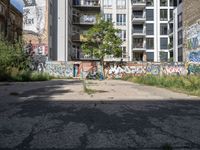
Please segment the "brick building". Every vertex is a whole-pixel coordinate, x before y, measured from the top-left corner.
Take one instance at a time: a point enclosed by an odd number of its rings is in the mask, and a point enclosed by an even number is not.
[[[5,39],[11,42],[20,41],[22,36],[22,30],[23,16],[21,12],[15,7],[11,4],[9,0],[1,0],[0,3],[0,31],[1,39]]]
[[[184,0],[183,3],[183,18],[184,36],[184,57],[187,62],[191,62],[200,63],[200,1],[198,0]]]

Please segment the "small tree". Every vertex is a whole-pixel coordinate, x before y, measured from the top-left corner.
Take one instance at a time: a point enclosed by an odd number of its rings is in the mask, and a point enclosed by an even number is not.
[[[122,54],[122,50],[120,46],[121,46],[122,42],[121,38],[116,34],[118,34],[120,30],[113,27],[113,23],[109,21],[106,21],[97,17],[97,21],[96,24],[92,27],[83,35],[85,40],[81,47],[82,47],[83,53],[91,56],[100,59],[101,66],[102,64],[103,66],[104,58],[107,55],[114,55],[114,57],[120,57]]]

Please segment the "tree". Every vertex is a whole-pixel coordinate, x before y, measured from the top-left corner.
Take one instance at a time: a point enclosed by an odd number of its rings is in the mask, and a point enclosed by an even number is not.
[[[113,27],[113,23],[109,21],[106,21],[102,19],[99,17],[97,17],[97,21],[95,25],[88,30],[83,36],[85,40],[81,47],[84,54],[90,55],[91,57],[95,57],[99,59],[100,59],[101,66],[102,64],[103,66],[104,58],[107,55],[114,55],[114,57],[121,57],[122,53],[122,50],[120,46],[121,46],[122,42],[121,38],[116,34],[118,34],[120,30]]]

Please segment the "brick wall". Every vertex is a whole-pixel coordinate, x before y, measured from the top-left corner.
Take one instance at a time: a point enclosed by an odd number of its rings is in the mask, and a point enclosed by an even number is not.
[[[200,53],[200,0],[184,0],[183,3],[183,17],[184,35],[184,59],[188,62],[190,62],[190,60],[194,60],[197,62],[195,63],[200,63],[199,61],[200,59],[196,59]],[[192,54],[196,53],[195,54],[195,55]]]

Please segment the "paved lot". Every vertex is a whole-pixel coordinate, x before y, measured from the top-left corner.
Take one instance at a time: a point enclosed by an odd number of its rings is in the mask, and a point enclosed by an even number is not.
[[[83,149],[100,150],[131,149],[145,150],[164,149],[163,147],[171,146],[175,149],[182,150],[200,150],[200,98],[172,92],[164,89],[140,85],[122,81],[87,81],[87,87],[90,89],[95,89],[96,93],[89,95],[83,91],[83,85],[80,81],[66,80],[58,80],[54,81],[29,83],[0,83],[0,148],[17,149],[71,149],[69,150]]]

